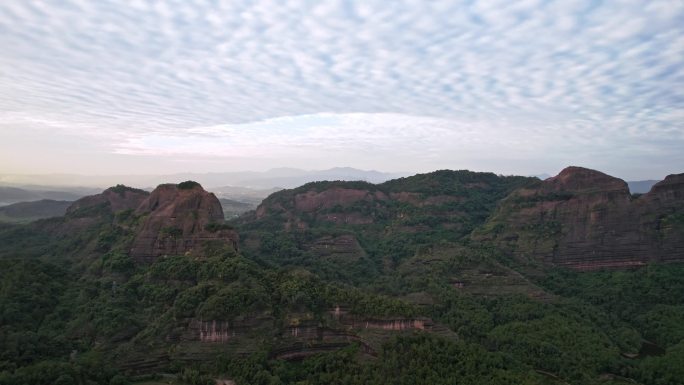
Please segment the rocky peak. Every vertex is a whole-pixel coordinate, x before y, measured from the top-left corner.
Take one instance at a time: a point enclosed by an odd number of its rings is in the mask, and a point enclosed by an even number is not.
[[[178,184],[164,184],[157,187],[137,208],[136,214],[146,216],[144,222],[133,243],[130,254],[139,261],[150,261],[162,255],[172,255],[201,252],[202,246],[208,242],[212,242],[237,249],[238,235],[231,227],[224,224],[224,217],[220,202],[214,194],[206,191],[196,182],[189,181]]]
[[[595,170],[575,166],[571,166],[562,170],[557,176],[549,178],[542,182],[542,186],[547,190],[564,191],[569,192],[590,190],[607,192],[612,191],[619,191],[629,195],[629,189],[627,183],[620,179],[616,178]]]
[[[154,212],[156,217],[166,217],[176,219],[185,216],[191,216],[202,224],[213,222],[223,222],[224,216],[220,202],[215,195],[204,190],[201,185],[195,182],[184,182],[180,184],[163,184],[158,186],[137,208],[136,213],[143,214],[150,212]]]

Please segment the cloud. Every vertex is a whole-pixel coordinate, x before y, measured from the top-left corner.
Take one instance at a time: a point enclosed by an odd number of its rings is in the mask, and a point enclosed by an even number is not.
[[[420,153],[451,140],[462,140],[464,127],[470,127],[467,143],[491,143],[478,150],[510,151],[499,155],[514,157],[528,150],[512,145],[530,145],[530,138],[539,138],[536,148],[563,148],[583,154],[583,145],[626,146],[654,139],[684,145],[681,111],[684,107],[684,4],[679,1],[622,2],[510,1],[381,1],[142,1],[48,1],[37,3],[11,0],[0,3],[0,123],[52,122],[53,135],[90,131],[112,139],[111,151],[118,154],[207,153],[220,157],[223,151],[199,128],[231,126],[231,135],[215,132],[225,143],[235,143],[245,156],[272,158],[295,145],[313,156],[319,147],[404,145],[400,151]],[[298,125],[324,113],[333,114],[335,125],[312,128],[276,124],[277,118],[294,117]],[[412,146],[397,141],[409,126]],[[182,148],[188,137],[196,144]],[[372,121],[371,114],[377,114],[382,124]]]

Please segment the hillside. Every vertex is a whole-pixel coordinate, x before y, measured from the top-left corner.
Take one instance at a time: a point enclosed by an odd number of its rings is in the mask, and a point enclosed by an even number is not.
[[[379,274],[387,268],[392,269],[403,260],[416,254],[419,249],[440,242],[461,242],[475,228],[483,223],[496,206],[496,202],[518,187],[534,182],[535,178],[497,176],[491,173],[444,170],[393,180],[377,185],[366,182],[349,182],[339,181],[310,183],[294,189],[277,192],[266,198],[253,214],[244,215],[234,223],[241,229],[243,251],[248,255],[282,266],[304,266],[330,278],[338,276],[346,280],[356,277],[366,279]]]
[[[120,185],[74,202],[62,217],[39,220],[26,225],[0,224],[0,384],[110,384],[152,380],[162,373],[177,384],[210,384],[216,379],[232,379],[238,384],[371,384],[391,382],[401,384],[619,384],[625,382],[675,384],[684,376],[678,363],[684,360],[684,266],[674,258],[653,258],[642,264],[605,264],[614,257],[601,253],[599,266],[613,269],[586,271],[563,251],[566,244],[595,249],[594,243],[573,243],[586,228],[608,240],[642,229],[611,219],[614,212],[640,214],[638,223],[660,223],[656,231],[657,250],[683,245],[670,216],[683,212],[679,175],[666,178],[643,197],[624,196],[625,182],[592,170],[570,168],[550,180],[445,170],[380,183],[331,181],[311,183],[270,195],[256,210],[226,224],[220,200],[194,182],[160,185],[150,193]],[[529,241],[546,237],[558,243],[557,255],[534,254],[547,244]],[[547,232],[537,223],[550,216],[560,224],[560,232]],[[586,220],[609,219],[595,227],[578,225]],[[611,205],[598,216],[591,214],[607,203]],[[588,251],[586,261],[597,261]]]

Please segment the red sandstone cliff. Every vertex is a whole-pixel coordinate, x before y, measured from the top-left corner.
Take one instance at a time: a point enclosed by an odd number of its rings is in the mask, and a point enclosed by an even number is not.
[[[597,171],[576,167],[568,167],[558,175],[530,187],[517,190],[502,201],[496,212],[484,228],[474,234],[475,240],[492,241],[505,251],[523,260],[534,259],[578,269],[591,269],[642,265],[650,261],[684,260],[684,174],[671,175],[653,187],[650,192],[637,198],[632,197],[625,182]]]
[[[237,251],[238,237],[236,232],[223,224],[224,217],[221,205],[215,195],[204,190],[200,185],[193,182],[186,182],[180,185],[170,184],[159,185],[137,208],[136,214],[146,216],[145,220],[137,234],[129,254],[139,261],[150,261],[162,255],[175,255],[184,254],[201,250],[202,245],[208,242],[212,242],[231,247]]]

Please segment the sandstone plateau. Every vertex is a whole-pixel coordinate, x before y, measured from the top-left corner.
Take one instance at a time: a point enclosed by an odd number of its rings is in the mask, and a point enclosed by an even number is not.
[[[639,196],[632,196],[625,182],[600,172],[578,167],[568,167],[556,176],[515,191],[501,202],[496,212],[484,227],[474,233],[474,239],[493,243],[507,253],[523,261],[535,261],[582,270],[637,266],[653,261],[667,261],[684,260],[684,174],[670,175],[654,186],[649,193]]]

